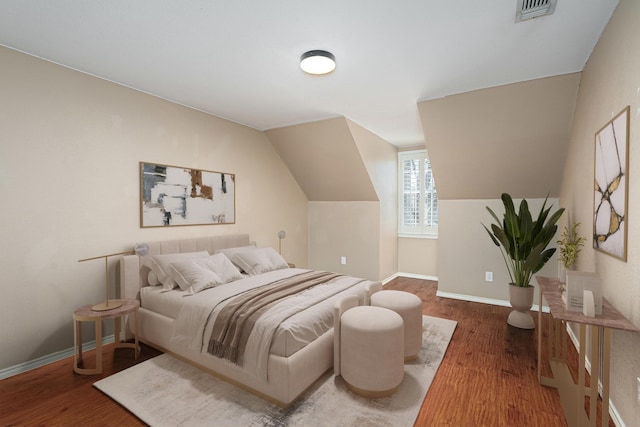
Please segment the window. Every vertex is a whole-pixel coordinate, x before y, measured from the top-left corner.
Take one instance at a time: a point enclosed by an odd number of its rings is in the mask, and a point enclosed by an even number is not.
[[[398,152],[399,164],[399,226],[398,230],[399,234],[411,237],[419,237],[437,236],[438,230],[438,203],[436,189],[431,167],[426,150]]]

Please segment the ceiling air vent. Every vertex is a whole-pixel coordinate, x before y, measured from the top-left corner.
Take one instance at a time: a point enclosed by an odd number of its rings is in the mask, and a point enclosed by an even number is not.
[[[516,22],[520,22],[526,20],[552,14],[555,8],[556,2],[558,0],[517,0]]]

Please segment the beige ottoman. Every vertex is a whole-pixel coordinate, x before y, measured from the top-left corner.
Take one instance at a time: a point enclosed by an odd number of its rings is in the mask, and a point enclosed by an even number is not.
[[[340,320],[340,373],[350,389],[356,393],[364,396],[377,398],[393,394],[402,382],[404,375],[404,335],[402,318],[396,313],[381,307],[359,306],[350,309],[343,313]]]
[[[417,357],[422,345],[422,300],[417,296],[407,292],[391,290],[382,290],[371,295],[370,304],[373,306],[386,308],[395,312],[402,317],[404,324],[404,359],[407,361]]]

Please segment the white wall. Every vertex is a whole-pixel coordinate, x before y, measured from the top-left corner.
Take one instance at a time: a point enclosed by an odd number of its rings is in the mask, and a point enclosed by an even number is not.
[[[246,232],[261,246],[278,246],[277,231],[287,230],[282,255],[302,268],[307,265],[307,199],[264,133],[82,74],[0,47],[0,189],[2,196],[0,232],[0,270],[2,274],[0,306],[0,370],[73,346],[72,313],[76,307],[100,301],[103,297],[104,265],[100,260],[79,264],[78,259],[127,250],[138,242]],[[236,225],[139,228],[139,161],[168,164],[236,174]],[[114,259],[110,266],[113,288],[115,284],[115,263]]]

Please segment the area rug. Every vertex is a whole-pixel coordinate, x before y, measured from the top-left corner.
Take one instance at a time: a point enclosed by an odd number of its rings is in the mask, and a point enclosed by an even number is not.
[[[390,397],[375,399],[363,398],[351,392],[340,377],[335,377],[332,372],[326,373],[317,383],[285,410],[221,380],[167,354],[161,355],[96,382],[94,386],[122,405],[144,422],[152,426],[362,426],[413,426],[427,392],[445,353],[458,322],[423,315],[423,345],[418,357],[405,365],[405,376],[399,390]]]

